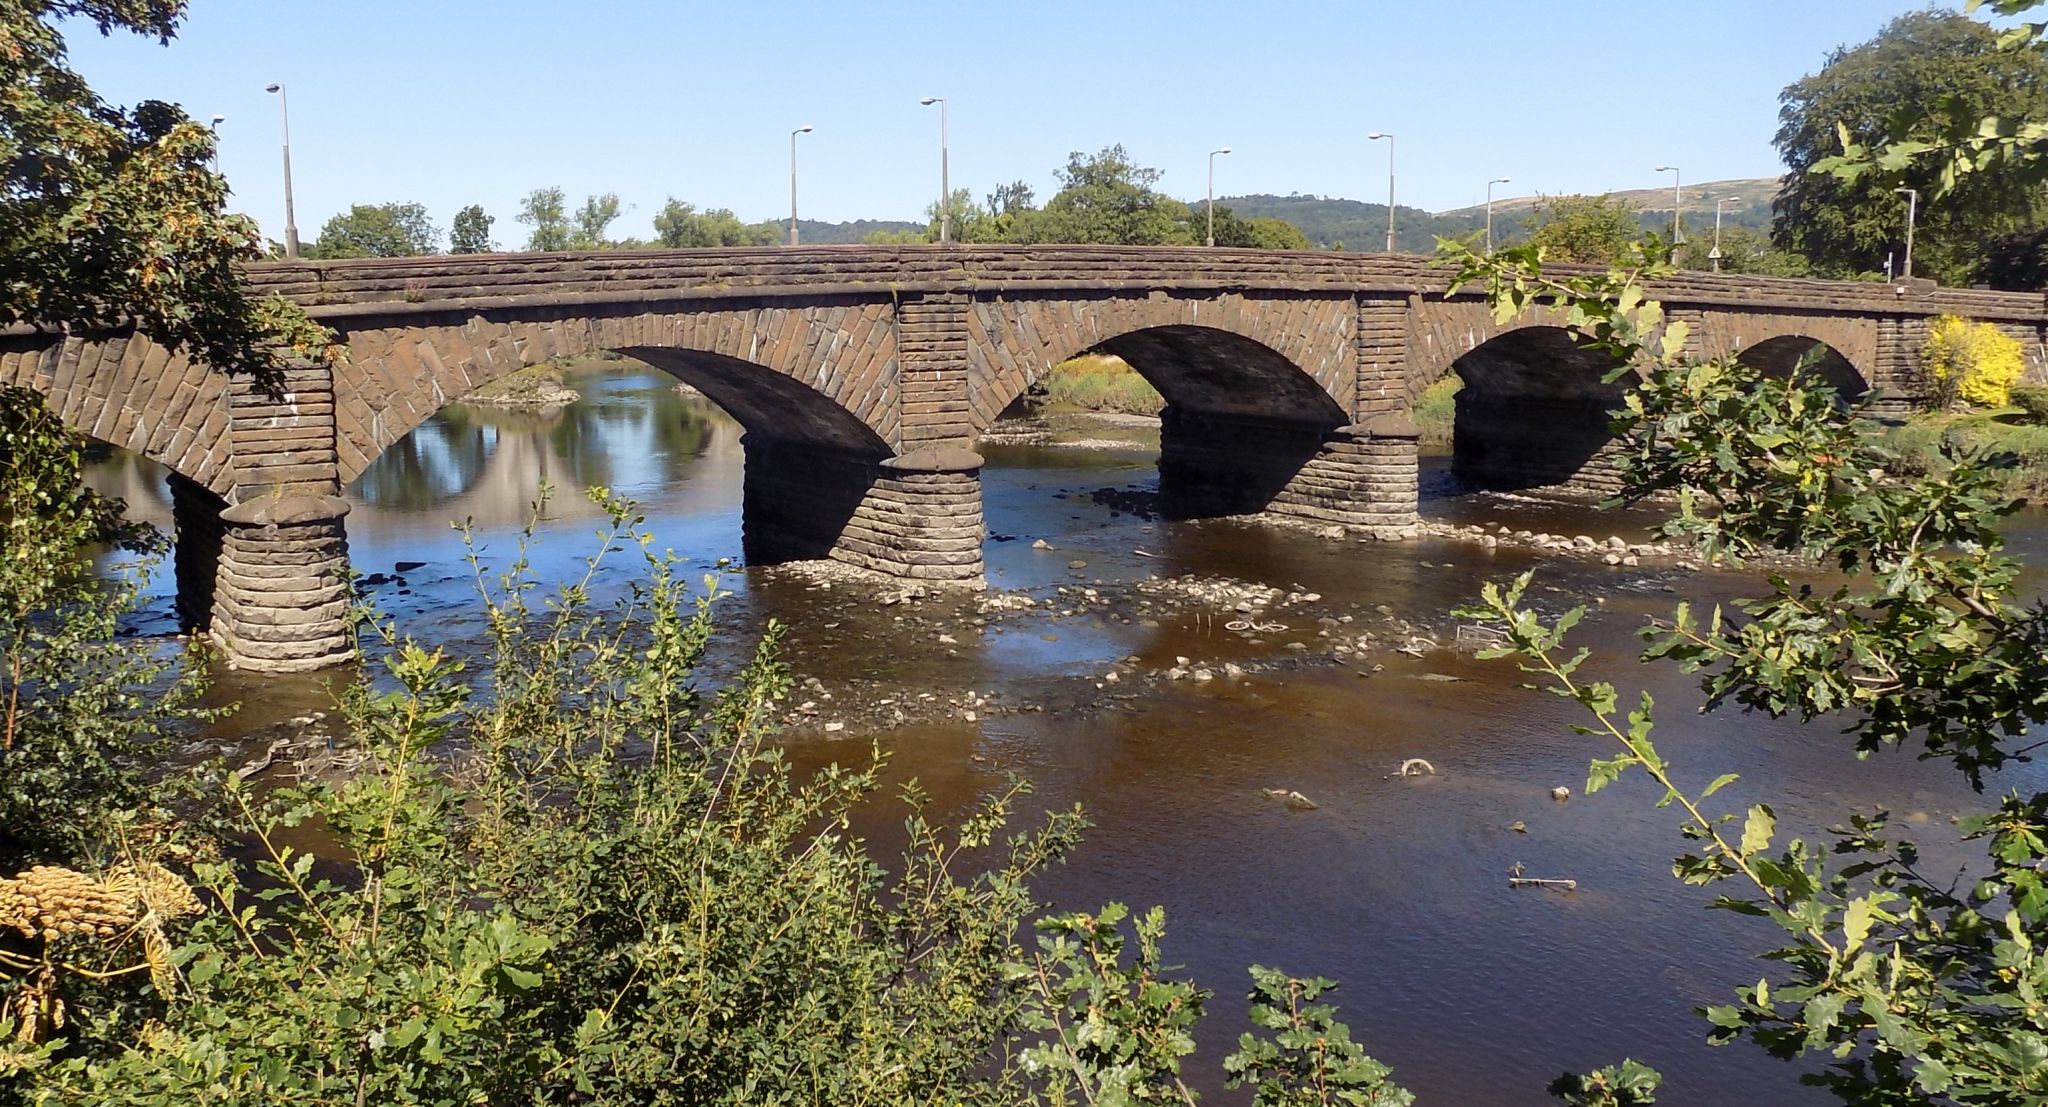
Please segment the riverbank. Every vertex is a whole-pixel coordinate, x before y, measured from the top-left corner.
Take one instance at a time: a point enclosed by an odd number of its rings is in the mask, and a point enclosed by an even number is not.
[[[1997,471],[2004,488],[2013,495],[2035,498],[2048,497],[2048,425],[2028,421],[2030,417],[2018,407],[1989,411],[1941,412],[1918,415],[1900,425],[1888,428],[1880,435],[1880,443],[1896,455],[1899,475],[1911,477],[1944,473],[1952,466],[1944,449],[1965,451],[1984,450],[2012,455],[2014,465]]]

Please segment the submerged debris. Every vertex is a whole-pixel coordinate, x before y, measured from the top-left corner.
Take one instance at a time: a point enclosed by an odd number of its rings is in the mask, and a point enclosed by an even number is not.
[[[1553,888],[1566,891],[1575,891],[1578,885],[1576,879],[1564,878],[1536,878],[1523,876],[1524,864],[1518,860],[1508,872],[1508,880],[1510,887],[1531,886]]]
[[[1261,790],[1267,798],[1283,803],[1292,810],[1313,810],[1319,808],[1318,804],[1298,791],[1282,788],[1266,788]]]

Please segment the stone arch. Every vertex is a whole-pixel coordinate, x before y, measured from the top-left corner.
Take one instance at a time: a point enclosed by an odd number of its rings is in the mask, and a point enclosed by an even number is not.
[[[689,311],[638,312],[565,307],[417,316],[401,325],[358,326],[345,334],[350,356],[337,370],[337,445],[341,481],[352,481],[387,447],[448,404],[511,373],[557,357],[616,351],[640,358],[699,388],[757,435],[835,450],[885,456],[899,440],[894,309],[886,299],[827,297],[800,307],[730,304]]]
[[[1783,312],[1763,312],[1711,309],[1673,311],[1693,329],[1687,345],[1689,354],[1703,359],[1737,357],[1766,370],[1789,369],[1816,344],[1827,346],[1827,370],[1830,381],[1860,383],[1859,392],[1885,384],[1878,377],[1879,330],[1875,317]],[[1763,357],[1769,364],[1751,360],[1752,355]]]
[[[1412,300],[1408,318],[1408,365],[1404,380],[1406,407],[1411,407],[1424,391],[1453,372],[1454,365],[1466,355],[1509,332],[1537,327],[1558,328],[1561,320],[1553,309],[1541,308],[1531,310],[1504,323],[1495,320],[1490,305],[1477,297],[1434,298]]]
[[[1854,402],[1870,390],[1871,383],[1843,353],[1824,341],[1804,335],[1782,335],[1755,342],[1737,355],[1739,361],[1774,377],[1789,378],[1805,359],[1814,357],[1810,372],[1834,389],[1843,402]]]
[[[1603,488],[1614,483],[1614,470],[1602,458],[1612,440],[1610,412],[1619,407],[1632,378],[1607,379],[1622,363],[1611,354],[1586,344],[1567,328],[1545,323],[1531,323],[1500,331],[1449,362],[1463,383],[1456,396],[1452,470],[1467,481],[1491,488],[1522,488],[1564,485]]]
[[[151,459],[197,487],[224,498],[232,494],[235,478],[230,441],[230,403],[227,377],[133,331],[86,337],[45,334],[8,336],[0,340],[0,383],[40,392],[63,424],[88,437]]]
[[[1113,294],[978,298],[968,312],[969,403],[972,429],[983,431],[1033,383],[1061,361],[1097,349],[1126,359],[1178,409],[1337,426],[1349,422],[1356,386],[1356,309],[1351,296],[1263,296],[1238,292],[1179,295],[1156,291],[1145,296]]]

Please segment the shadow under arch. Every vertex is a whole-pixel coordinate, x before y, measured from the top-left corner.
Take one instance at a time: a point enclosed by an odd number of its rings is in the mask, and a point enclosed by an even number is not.
[[[763,564],[827,558],[843,544],[850,525],[876,485],[879,465],[893,454],[888,444],[859,416],[807,384],[762,365],[719,354],[685,348],[636,346],[614,351],[654,366],[700,391],[745,428],[742,546],[748,564]]]
[[[1738,361],[1761,371],[1767,376],[1783,379],[1790,378],[1807,358],[1814,358],[1806,371],[1810,377],[1832,387],[1840,403],[1851,404],[1863,398],[1871,389],[1867,378],[1848,358],[1826,342],[1803,335],[1785,335],[1757,342],[1736,355]]]
[[[1451,363],[1462,384],[1455,398],[1452,469],[1459,478],[1480,487],[1509,490],[1565,485],[1604,486],[1612,475],[1598,460],[1613,440],[1610,412],[1619,406],[1631,383],[1627,376],[1610,382],[1605,378],[1623,363],[1611,354],[1585,344],[1563,326],[1533,325],[1506,331],[1472,349]]]
[[[1280,352],[1242,334],[1198,325],[1175,324],[1136,329],[1101,341],[1087,351],[1120,357],[1159,392],[1166,404],[1161,414],[1160,481],[1162,513],[1175,519],[1256,513],[1284,501],[1303,470],[1322,452],[1332,433],[1349,422],[1348,414],[1315,379]]]

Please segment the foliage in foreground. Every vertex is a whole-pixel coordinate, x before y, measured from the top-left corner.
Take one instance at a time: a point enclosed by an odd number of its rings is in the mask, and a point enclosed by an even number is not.
[[[326,334],[286,300],[247,298],[238,265],[262,256],[257,228],[247,217],[224,213],[225,182],[210,169],[215,136],[175,105],[151,100],[126,110],[102,101],[70,67],[59,20],[169,41],[184,14],[184,0],[0,0],[0,162],[6,169],[0,199],[0,324],[27,324],[47,328],[136,329],[167,346],[230,372],[264,372],[280,343],[308,356],[327,349]]]
[[[119,838],[121,824],[145,816],[149,795],[131,762],[161,727],[185,715],[198,691],[196,670],[116,639],[118,615],[132,602],[141,584],[140,571],[102,576],[94,572],[93,551],[111,546],[136,554],[158,551],[164,542],[152,529],[123,522],[121,502],[102,497],[81,486],[81,444],[44,406],[39,396],[20,389],[0,387],[0,874],[46,858],[105,857],[104,845]]]
[[[915,784],[903,787],[902,853],[884,860],[851,829],[872,808],[882,761],[799,774],[768,740],[772,705],[787,687],[774,629],[712,691],[699,673],[714,635],[715,580],[695,593],[639,528],[633,506],[596,492],[611,524],[585,575],[541,602],[523,557],[492,583],[478,566],[493,651],[480,674],[366,616],[363,633],[381,664],[344,690],[349,736],[371,759],[347,778],[259,794],[231,775],[215,797],[226,825],[136,819],[131,812],[157,795],[132,773],[140,741],[166,737],[146,700],[131,704],[115,742],[49,698],[74,684],[58,671],[23,687],[49,739],[30,748],[43,770],[89,751],[118,786],[55,782],[90,817],[60,825],[29,809],[18,826],[65,825],[68,837],[14,843],[17,877],[0,883],[0,1099],[46,1104],[299,1103],[1194,1103],[1180,1076],[1207,993],[1161,964],[1162,912],[1144,914],[1127,949],[1123,906],[1042,919],[1035,951],[1018,940],[1037,904],[1028,882],[1075,845],[1079,811],[1053,813],[1031,831],[1005,833],[1024,786],[999,790],[948,832],[930,822]],[[1331,983],[1256,971],[1261,1027],[1225,1065],[1266,1103],[1403,1105],[1408,1101],[1315,999]],[[33,489],[76,488],[75,442],[37,411],[13,412],[35,431],[0,472],[11,506]],[[51,547],[69,554],[113,525],[109,505],[76,493],[53,506]],[[72,603],[107,623],[95,649],[140,664],[147,651],[111,639],[125,592],[79,591]],[[614,602],[597,601],[605,560],[638,555],[640,574]],[[34,912],[87,896],[83,928],[35,925]]]
[[[1984,456],[1954,456],[1945,472],[1902,480],[1888,472],[1891,460],[1828,389],[1803,371],[1777,380],[1733,360],[1684,359],[1684,328],[1643,297],[1641,283],[1657,264],[1585,279],[1548,276],[1534,250],[1484,257],[1453,247],[1463,281],[1484,281],[1503,320],[1537,304],[1560,310],[1583,340],[1616,356],[1640,383],[1615,421],[1626,450],[1627,498],[1675,492],[1680,510],[1665,530],[1733,560],[1768,553],[1798,555],[1839,571],[1846,581],[1824,589],[1771,576],[1772,594],[1702,615],[1685,606],[1647,630],[1647,655],[1701,673],[1709,711],[1731,703],[1773,716],[1848,717],[1860,752],[1914,742],[1976,783],[2032,752],[2048,710],[2048,610],[2016,599],[2017,563],[2002,554],[1998,522],[2016,506],[1998,492]],[[1986,849],[1967,881],[1951,884],[1925,877],[1914,845],[1890,837],[1883,812],[1852,815],[1827,843],[1781,841],[1768,804],[1724,812],[1711,801],[1733,774],[1697,786],[1654,746],[1654,705],[1646,692],[1628,709],[1614,685],[1585,675],[1588,652],[1564,644],[1583,608],[1549,621],[1524,606],[1528,575],[1507,587],[1489,586],[1473,615],[1501,625],[1510,643],[1492,656],[1514,655],[1554,693],[1584,705],[1610,755],[1591,762],[1586,791],[1595,793],[1631,769],[1647,773],[1663,791],[1659,806],[1675,806],[1689,851],[1674,862],[1674,876],[1693,885],[1737,885],[1714,905],[1775,922],[1788,943],[1766,955],[1779,970],[1708,1013],[1714,1042],[1746,1039],[1781,1058],[1824,1055],[1833,1063],[1810,1077],[1848,1104],[2040,1104],[2048,1093],[2048,842],[2048,796],[2008,794],[1995,810],[1960,824],[1961,837]]]

